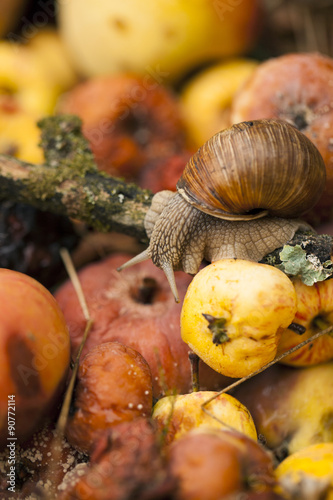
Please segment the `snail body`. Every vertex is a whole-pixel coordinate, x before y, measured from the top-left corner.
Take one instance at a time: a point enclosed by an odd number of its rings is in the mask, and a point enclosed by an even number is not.
[[[243,122],[217,133],[195,153],[185,167],[183,174],[177,184],[177,193],[163,191],[155,195],[145,220],[145,228],[150,240],[149,248],[126,263],[122,268],[149,258],[165,272],[176,299],[178,298],[173,272],[179,269],[194,275],[197,271],[203,259],[210,261],[226,258],[239,258],[258,261],[273,250],[282,246],[290,240],[298,229],[309,229],[308,224],[296,219],[303,213],[312,208],[319,198],[325,186],[325,165],[319,152],[309,139],[288,123],[277,120],[259,120],[251,122]]]

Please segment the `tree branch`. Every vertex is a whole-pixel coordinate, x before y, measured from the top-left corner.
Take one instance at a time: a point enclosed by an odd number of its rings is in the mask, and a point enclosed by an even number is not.
[[[88,143],[81,133],[81,121],[77,116],[64,115],[46,118],[39,123],[42,133],[42,145],[46,161],[44,165],[35,165],[22,162],[8,156],[0,155],[0,199],[24,203],[34,206],[39,209],[70,217],[79,220],[100,231],[115,231],[133,236],[146,243],[147,238],[144,228],[144,218],[151,203],[152,193],[137,186],[112,177],[98,170]],[[290,260],[294,267],[298,266],[303,274],[310,273],[314,280],[322,279],[333,274],[331,258],[332,250],[332,237],[327,235],[316,235],[312,234],[296,234],[289,245],[295,246],[295,251],[288,251],[291,255]],[[286,264],[280,260],[280,248],[263,258],[263,262],[283,268]]]
[[[45,118],[40,124],[42,131],[42,140],[46,161],[46,165],[37,165],[26,163],[5,155],[0,155],[0,199],[29,204],[43,210],[77,219],[100,231],[116,231],[131,235],[141,240],[147,240],[143,224],[145,215],[151,203],[152,193],[133,184],[129,184],[98,170],[88,145],[81,133],[81,123],[77,117],[62,116]]]

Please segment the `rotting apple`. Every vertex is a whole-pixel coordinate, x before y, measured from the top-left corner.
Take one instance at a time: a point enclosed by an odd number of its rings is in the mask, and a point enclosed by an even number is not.
[[[289,456],[277,467],[275,472],[278,482],[277,491],[281,493],[284,498],[311,499],[318,499],[333,500],[333,443],[318,443],[309,446]]]
[[[187,129],[190,142],[195,148],[199,147],[217,132],[232,125],[230,116],[231,110],[231,104],[235,94],[251,75],[259,63],[254,60],[242,58],[237,58],[218,63],[204,70],[193,77],[189,80],[182,90],[181,95],[181,101],[185,124]]]
[[[292,282],[282,271],[267,265],[239,259],[223,259],[210,264],[201,270],[193,279],[189,286],[183,302],[181,317],[181,334],[183,339],[204,362],[223,375],[236,378],[245,376],[267,364],[275,357],[282,330],[290,325],[296,313],[296,293]]]
[[[98,440],[90,457],[89,465],[83,470],[79,470],[77,475],[64,482],[58,500],[80,499],[109,500],[131,499],[140,500],[153,500],[174,498],[173,494],[176,489],[176,483],[169,473],[165,456],[161,453],[157,435],[151,421],[146,418],[140,418],[129,422],[123,422],[105,432],[103,436]]]
[[[70,355],[70,337],[64,317],[56,301],[49,291],[33,278],[18,272],[6,269],[0,269],[0,306],[2,311],[0,325],[0,378],[2,382],[0,386],[0,445],[4,445],[12,434],[7,434],[10,430],[18,441],[28,439],[40,424],[45,416],[55,409],[55,405],[59,403],[69,367]],[[11,421],[13,429],[8,427]]]
[[[131,347],[140,352],[149,364],[153,378],[154,396],[158,397],[170,390],[185,394],[191,390],[191,366],[188,358],[189,348],[181,338],[179,325],[181,308],[180,304],[176,304],[163,272],[147,261],[118,273],[116,269],[128,259],[127,254],[115,254],[102,261],[88,265],[79,272],[79,277],[93,322],[93,326],[82,353],[84,355],[94,346],[104,342],[117,341]],[[85,320],[73,285],[69,281],[58,289],[55,295],[67,321],[71,337],[72,355],[76,357],[85,327]],[[200,368],[200,378],[201,388],[213,390],[222,386],[226,380],[202,362]],[[176,279],[181,299],[182,299],[192,278],[184,273],[176,272]]]
[[[202,63],[247,52],[257,37],[259,24],[260,1],[256,0],[207,0],[172,0],[153,0],[143,3],[137,0],[119,2],[115,0],[99,0],[93,4],[86,0],[71,0],[71,2],[59,2],[58,17],[60,32],[72,57],[74,64],[85,76],[129,72],[151,76],[157,81],[175,80]]]
[[[333,206],[332,202],[333,190],[333,163],[332,136],[331,132],[333,124],[333,59],[318,53],[292,53],[270,59],[260,64],[233,100],[231,118],[233,123],[264,118],[277,118],[285,120],[292,124],[309,138],[316,146],[320,152],[325,162],[327,174],[326,188],[316,206],[306,215],[306,219],[316,225],[333,217]]]
[[[297,311],[293,323],[297,323],[305,328],[305,332],[300,335],[293,330],[287,329],[283,331],[278,346],[278,354],[283,353],[305,340],[309,339],[316,333],[333,325],[333,281],[330,279],[315,283],[310,286],[305,285],[300,279],[294,279],[293,283],[295,287],[297,299]],[[297,350],[283,359],[282,363],[295,366],[307,366],[328,361],[333,358],[333,339],[332,335],[328,334],[320,337]]]
[[[256,429],[251,416],[247,408],[231,395],[225,394],[220,395],[216,392],[212,391],[199,391],[182,395],[170,396],[166,396],[160,399],[154,406],[152,416],[157,425],[157,429],[163,437],[164,442],[168,445],[173,441],[178,439],[186,433],[195,428],[204,427],[228,429],[232,428],[246,435],[255,440],[257,439]],[[212,400],[203,407],[202,405],[208,400]]]
[[[80,364],[74,398],[72,405],[72,410],[66,426],[66,436],[69,442],[79,450],[89,454],[97,440],[111,427],[123,422],[129,421],[142,417],[150,417],[152,409],[152,379],[149,366],[140,353],[129,347],[116,342],[108,342],[96,346],[89,351]]]
[[[295,368],[282,365],[275,365],[237,387],[232,395],[247,407],[252,416],[259,435],[263,436],[267,447],[273,450],[279,460],[314,443],[333,441],[333,362],[306,368]]]
[[[78,115],[83,121],[83,133],[89,142],[97,164],[99,168],[111,174],[124,177],[131,180],[136,179],[143,167],[154,167],[181,152],[185,149],[185,131],[181,116],[180,106],[176,94],[163,85],[132,74],[122,74],[97,77],[89,79],[75,86],[61,98],[58,104],[58,111],[62,113],[70,113]]]
[[[171,472],[179,484],[176,500],[214,500],[224,498],[243,498],[247,498],[246,494],[270,492],[276,483],[274,474],[272,457],[263,447],[249,437],[235,431],[229,431],[205,428],[193,430],[172,443],[168,449],[168,456]]]

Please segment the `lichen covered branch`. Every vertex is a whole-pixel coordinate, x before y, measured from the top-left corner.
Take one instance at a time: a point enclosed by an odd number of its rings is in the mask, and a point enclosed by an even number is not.
[[[80,131],[80,120],[76,117],[49,117],[41,122],[42,132],[42,143],[46,160],[46,165],[35,165],[22,162],[8,156],[0,155],[0,199],[7,200],[29,204],[43,210],[67,216],[79,220],[100,231],[117,231],[135,236],[139,239],[146,239],[143,222],[147,210],[150,205],[152,194],[147,190],[142,190],[137,186],[112,177],[98,170],[90,150]]]

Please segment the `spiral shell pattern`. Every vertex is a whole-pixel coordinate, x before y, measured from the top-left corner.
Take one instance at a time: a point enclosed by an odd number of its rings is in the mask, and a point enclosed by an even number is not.
[[[233,220],[244,220],[258,218],[268,214],[275,217],[292,218],[298,217],[314,206],[321,196],[326,180],[326,168],[321,155],[313,143],[293,126],[281,120],[266,119],[239,123],[218,133],[211,138],[194,154],[185,167],[183,174],[177,185],[178,192],[191,204],[197,208],[218,218]]]

